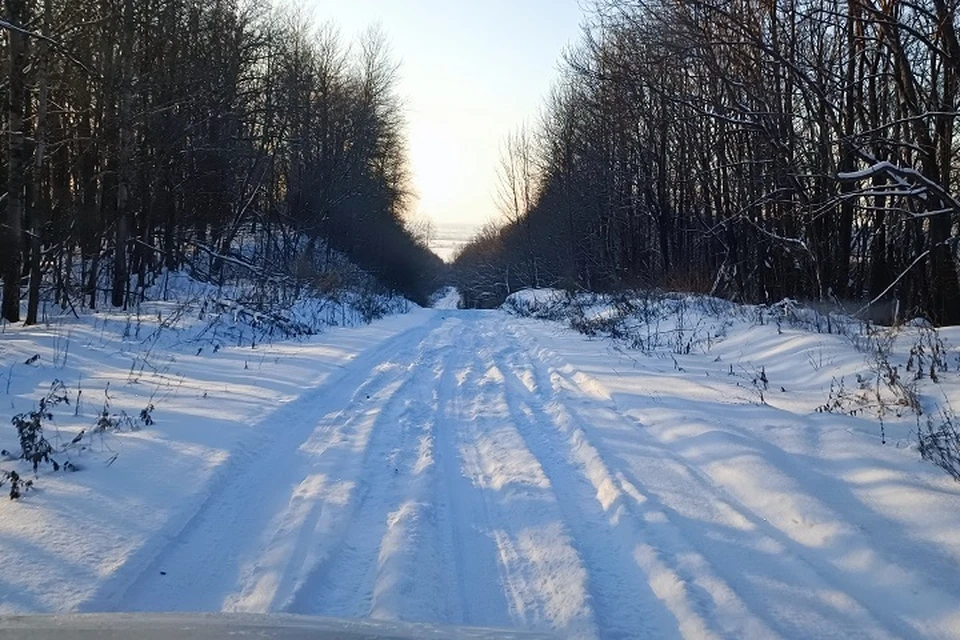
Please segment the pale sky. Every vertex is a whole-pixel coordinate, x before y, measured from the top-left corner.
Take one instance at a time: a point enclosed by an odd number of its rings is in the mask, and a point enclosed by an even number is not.
[[[317,24],[329,21],[339,26],[344,42],[352,42],[368,26],[378,23],[386,35],[395,60],[401,64],[398,90],[407,109],[409,155],[413,186],[419,197],[413,212],[439,223],[458,222],[483,223],[497,215],[494,199],[500,146],[507,134],[525,122],[534,123],[556,77],[561,56],[567,46],[578,42],[583,14],[578,0],[305,0]]]

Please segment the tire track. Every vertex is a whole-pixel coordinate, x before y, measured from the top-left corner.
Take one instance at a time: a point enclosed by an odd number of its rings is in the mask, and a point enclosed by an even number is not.
[[[441,401],[444,378],[452,371],[457,352],[452,346],[458,343],[463,327],[460,321],[451,321],[444,357],[434,369],[434,384],[417,390],[417,400],[424,409],[425,421],[414,427],[418,442],[415,456],[411,454],[408,467],[402,470],[403,481],[409,485],[405,498],[387,517],[388,529],[381,543],[370,614],[372,618],[447,624],[458,619],[456,607],[462,586],[455,573],[449,571],[449,556],[443,556],[443,534],[441,528],[442,503],[436,497],[441,478],[438,471],[438,431],[442,420]]]
[[[375,593],[384,539],[388,531],[391,518],[403,504],[410,501],[410,470],[416,463],[419,450],[418,426],[427,421],[430,407],[423,402],[418,393],[429,387],[442,370],[452,348],[449,340],[441,337],[449,334],[450,327],[440,327],[418,345],[416,355],[411,355],[395,388],[377,411],[365,455],[356,475],[361,487],[341,520],[346,525],[330,545],[322,538],[313,542],[322,550],[315,553],[316,559],[291,596],[279,608],[288,613],[345,617],[369,617],[376,607],[376,595],[382,600],[389,597],[386,593]]]
[[[571,638],[643,638],[904,637],[918,634],[911,618],[881,605],[890,585],[860,585],[838,565],[837,551],[805,544],[758,499],[782,494],[784,500],[823,500],[802,513],[837,512],[845,502],[831,493],[826,475],[804,483],[798,461],[742,428],[721,424],[685,405],[674,407],[675,419],[705,424],[698,445],[723,454],[721,467],[697,466],[697,457],[621,410],[603,384],[539,342],[522,324],[499,312],[458,312],[404,332],[360,356],[322,386],[310,389],[265,420],[240,452],[222,465],[207,497],[162,541],[147,546],[106,584],[86,610],[269,611],[559,631]],[[784,484],[752,493],[748,485],[774,477]],[[856,546],[871,549],[864,536],[854,531]],[[724,487],[724,473],[740,474]]]
[[[511,622],[505,597],[499,585],[499,570],[496,563],[496,549],[487,533],[490,529],[490,522],[485,503],[474,500],[474,486],[462,472],[458,443],[460,430],[464,427],[466,410],[463,388],[465,382],[477,378],[475,352],[479,345],[475,332],[464,327],[460,335],[455,366],[448,367],[441,377],[438,390],[441,421],[437,428],[436,451],[439,480],[435,493],[438,510],[438,529],[447,570],[445,583],[449,594],[455,594],[453,601],[447,600],[447,607],[452,616],[448,622],[459,624],[506,626]],[[470,317],[464,314],[467,324]]]
[[[557,494],[566,497],[560,503],[564,519],[574,536],[574,544],[587,565],[592,603],[603,638],[622,639],[679,637],[676,621],[648,585],[649,577],[635,561],[632,548],[638,538],[638,527],[623,511],[621,505],[603,504],[597,488],[571,457],[568,444],[546,411],[534,380],[536,374],[533,362],[514,336],[510,336],[510,342],[499,350],[495,359],[502,370],[509,371],[506,382],[507,400],[512,418],[528,447],[542,466]],[[608,477],[599,483],[611,482]]]
[[[471,317],[471,341],[462,350],[473,362],[457,386],[451,426],[455,424],[458,437],[453,444],[459,451],[462,474],[469,482],[469,494],[460,494],[460,500],[474,503],[473,512],[481,514],[482,535],[493,540],[500,573],[500,583],[512,623],[531,630],[557,630],[572,638],[595,638],[598,633],[587,585],[587,574],[561,514],[557,496],[537,459],[526,446],[515,424],[510,420],[505,373],[497,367],[494,355],[502,338],[501,327],[486,321],[491,312],[472,312]]]
[[[176,525],[168,528],[159,544],[148,544],[104,585],[100,592],[80,610],[87,611],[220,611],[236,588],[246,564],[257,557],[272,518],[286,506],[287,498],[304,477],[300,447],[312,438],[328,440],[332,446],[345,443],[353,435],[336,430],[335,419],[366,396],[390,385],[390,362],[421,342],[439,323],[439,318],[401,333],[357,357],[330,380],[282,406],[256,429],[257,436],[223,464],[207,495]],[[239,537],[237,531],[250,532]]]
[[[556,424],[568,423],[583,439],[579,446],[594,449],[597,459],[612,472],[618,491],[631,498],[631,509],[640,509],[649,522],[652,508],[663,522],[657,535],[649,526],[647,538],[652,538],[660,555],[675,557],[676,576],[683,584],[698,586],[702,604],[711,609],[710,617],[738,621],[747,614],[784,637],[813,633],[819,637],[911,637],[917,631],[889,612],[877,609],[869,600],[858,596],[860,589],[835,573],[832,567],[798,548],[794,541],[665,444],[658,441],[632,417],[621,414],[600,383],[562,359],[559,355],[541,347],[531,359],[537,362],[537,378],[541,395],[548,393],[557,398],[553,411]],[[636,465],[616,465],[618,457],[599,447],[605,436],[592,435],[599,429],[624,435],[643,451],[650,464],[641,471]],[[699,527],[668,505],[672,493],[699,504],[707,514],[703,521],[715,523],[710,527]],[[836,627],[838,613],[848,622],[841,628]],[[560,399],[572,394],[579,399],[575,404]],[[715,607],[736,605],[725,614]],[[759,628],[757,637],[771,637]],[[511,332],[515,339],[522,340],[514,327]],[[526,344],[535,343],[527,334]],[[811,621],[819,625],[811,630]]]

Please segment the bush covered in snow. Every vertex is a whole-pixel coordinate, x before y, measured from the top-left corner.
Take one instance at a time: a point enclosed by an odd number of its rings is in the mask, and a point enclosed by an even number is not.
[[[738,307],[724,300],[703,296],[690,296],[650,291],[633,291],[614,294],[574,293],[556,290],[542,289],[520,291],[509,296],[502,308],[516,315],[565,322],[573,329],[588,336],[607,337],[623,342],[630,348],[651,352],[666,348],[676,353],[689,353],[695,349],[708,347],[709,343],[723,334]]]
[[[949,405],[948,390],[958,391],[960,380],[956,374],[948,379],[950,386],[929,394],[930,385],[940,385],[947,373],[960,371],[960,354],[931,323],[919,319],[897,327],[877,326],[833,309],[820,309],[788,299],[769,305],[740,305],[718,298],[652,291],[632,291],[613,294],[575,293],[549,289],[519,291],[508,297],[502,308],[513,315],[561,322],[586,336],[612,339],[618,349],[634,350],[650,355],[673,357],[675,366],[681,368],[675,357],[708,353],[736,325],[774,328],[779,335],[789,330],[805,333],[841,336],[863,355],[863,365],[852,377],[831,376],[822,402],[812,411],[862,417],[874,421],[882,444],[887,442],[887,426],[891,420],[903,421],[913,415],[920,456],[938,465],[960,481],[960,427]],[[743,376],[745,385],[754,389],[760,402],[765,403],[770,386],[763,363],[730,365],[729,375]],[[813,359],[810,364],[816,372],[825,365]]]
[[[568,316],[577,299],[574,295],[568,292],[554,289],[527,289],[509,295],[503,305],[503,309],[516,315],[551,320],[561,320]]]

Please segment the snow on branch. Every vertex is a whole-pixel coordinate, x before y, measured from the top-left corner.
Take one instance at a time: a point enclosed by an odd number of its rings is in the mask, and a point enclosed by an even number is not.
[[[960,203],[938,183],[928,178],[915,169],[896,165],[888,161],[877,161],[862,170],[837,173],[837,179],[841,182],[858,182],[878,176],[886,176],[890,181],[889,188],[874,186],[868,191],[862,191],[849,195],[854,196],[877,195],[909,197],[917,197],[929,202],[931,194],[945,206],[934,211],[924,212],[918,215],[926,217],[960,211]]]

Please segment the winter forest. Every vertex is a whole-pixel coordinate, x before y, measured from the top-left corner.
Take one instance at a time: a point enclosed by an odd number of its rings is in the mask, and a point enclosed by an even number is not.
[[[818,638],[960,640],[960,0],[0,0],[0,471],[0,637],[124,637],[555,638],[566,640],[754,640]]]
[[[478,304],[497,304],[510,292],[528,286],[555,286],[599,290],[651,287],[709,293],[744,302],[774,302],[785,297],[842,305],[885,323],[922,314],[943,325],[960,322],[957,225],[960,220],[957,108],[960,73],[957,3],[950,0],[773,0],[598,0],[591,29],[563,61],[563,75],[537,119],[511,136],[504,146],[499,194],[507,225],[492,225],[458,258],[458,284]]]
[[[332,276],[327,253],[335,250],[375,277],[383,287],[425,302],[439,260],[405,229],[403,215],[407,193],[402,113],[393,88],[395,67],[382,34],[373,29],[355,46],[341,42],[333,27],[315,36],[312,25],[294,10],[274,10],[266,0],[12,0],[4,3],[3,46],[5,108],[2,115],[6,152],[0,170],[5,192],[0,230],[4,318],[12,323],[20,319],[20,296],[27,295],[25,323],[37,323],[39,301],[46,293],[65,308],[132,305],[160,271],[188,268],[199,278],[220,282],[228,269],[269,287],[338,286],[341,275]]]
[[[789,297],[869,308],[871,317],[886,322],[920,313],[941,324],[960,322],[960,288],[958,284],[956,122],[960,56],[953,1],[599,1],[592,8],[584,36],[563,60],[563,74],[538,118],[505,140],[497,199],[504,223],[492,223],[456,260],[456,281],[471,304],[492,305],[525,286],[558,286],[600,290],[645,286],[712,293],[745,302],[767,302]],[[343,44],[332,27],[317,36],[295,10],[275,11],[263,1],[10,0],[4,27],[6,153],[0,171],[5,186],[2,234],[3,317],[17,322],[25,294],[27,323],[36,322],[39,299],[46,290],[64,306],[128,305],[161,269],[190,268],[216,281],[227,264],[267,279],[323,280],[326,251],[337,250],[376,277],[382,285],[423,302],[443,267],[405,227],[406,173],[402,108],[393,90],[395,68],[382,33],[374,29],[355,45]]]

